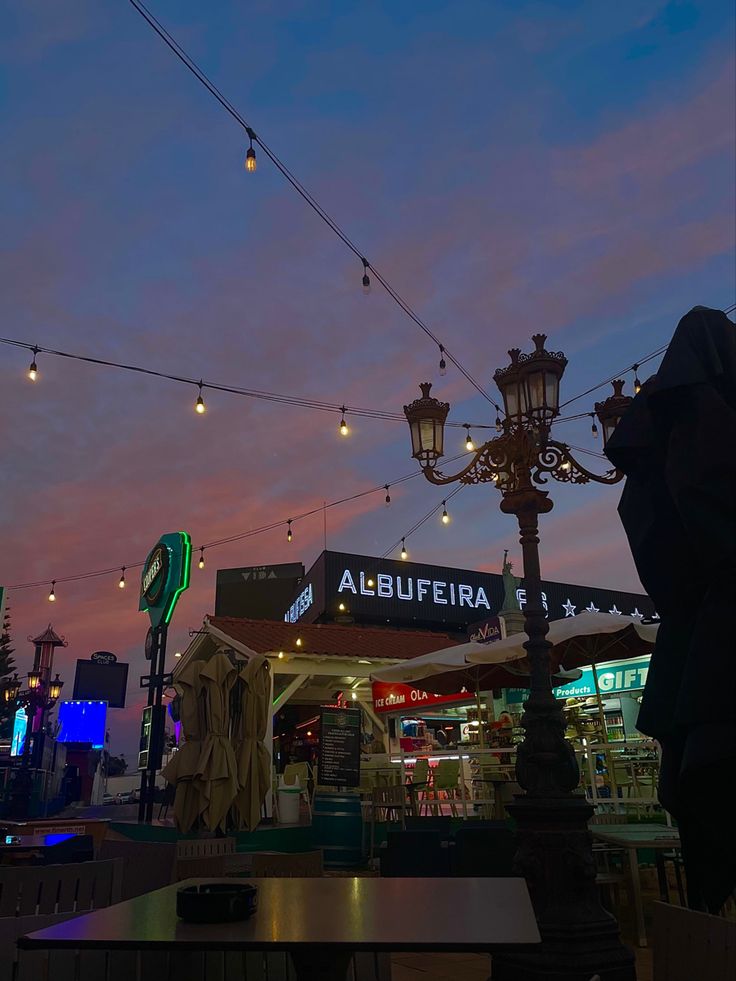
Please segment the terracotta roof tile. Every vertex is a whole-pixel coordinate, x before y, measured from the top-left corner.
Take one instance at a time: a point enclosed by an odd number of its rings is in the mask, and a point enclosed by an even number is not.
[[[258,653],[283,652],[323,656],[381,658],[400,660],[411,658],[465,642],[460,636],[425,631],[331,624],[294,624],[285,622],[209,616],[207,621],[219,631]],[[302,639],[302,646],[296,646],[297,637]]]

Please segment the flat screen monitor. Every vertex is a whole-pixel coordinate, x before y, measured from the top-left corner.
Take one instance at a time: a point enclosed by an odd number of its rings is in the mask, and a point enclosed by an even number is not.
[[[74,687],[74,699],[81,700],[102,700],[107,702],[109,708],[124,708],[125,704],[129,664],[120,662],[108,664],[97,663],[92,660],[77,660]]]
[[[90,743],[93,749],[102,749],[104,745],[106,723],[107,703],[103,701],[81,700],[60,702],[58,712],[59,732],[57,738],[59,742]]]

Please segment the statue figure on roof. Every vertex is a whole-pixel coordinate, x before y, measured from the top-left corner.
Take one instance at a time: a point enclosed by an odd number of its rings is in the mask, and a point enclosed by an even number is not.
[[[504,550],[504,557],[502,570],[504,594],[501,612],[509,611],[518,611],[521,609],[517,594],[517,590],[521,584],[521,579],[513,574],[513,566],[512,562],[508,560],[508,550]]]

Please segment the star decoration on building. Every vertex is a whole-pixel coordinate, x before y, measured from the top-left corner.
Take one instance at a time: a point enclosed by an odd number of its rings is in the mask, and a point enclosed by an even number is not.
[[[596,613],[600,612],[599,608],[595,607],[595,606],[592,600],[590,604],[586,609],[587,612]]]
[[[635,607],[633,612],[629,615],[633,618],[639,619],[642,620],[644,615],[640,612],[638,611],[638,607]]]
[[[612,614],[617,615],[621,615],[621,611],[619,611],[614,603],[613,607],[609,610],[609,613]]]
[[[562,604],[561,603],[562,607],[565,611],[565,617],[571,617],[575,616],[576,606],[572,604],[569,596],[566,603]]]

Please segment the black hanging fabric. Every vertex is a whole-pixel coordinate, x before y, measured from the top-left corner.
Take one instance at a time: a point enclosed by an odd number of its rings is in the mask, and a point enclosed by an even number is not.
[[[736,836],[733,832],[733,816],[736,811],[736,491],[736,328],[723,312],[696,306],[680,321],[659,369],[644,385],[609,441],[605,452],[627,478],[618,509],[641,580],[662,619],[637,726],[660,742],[662,754],[659,794],[661,802],[678,820],[688,883],[689,906],[716,912],[736,888]]]

